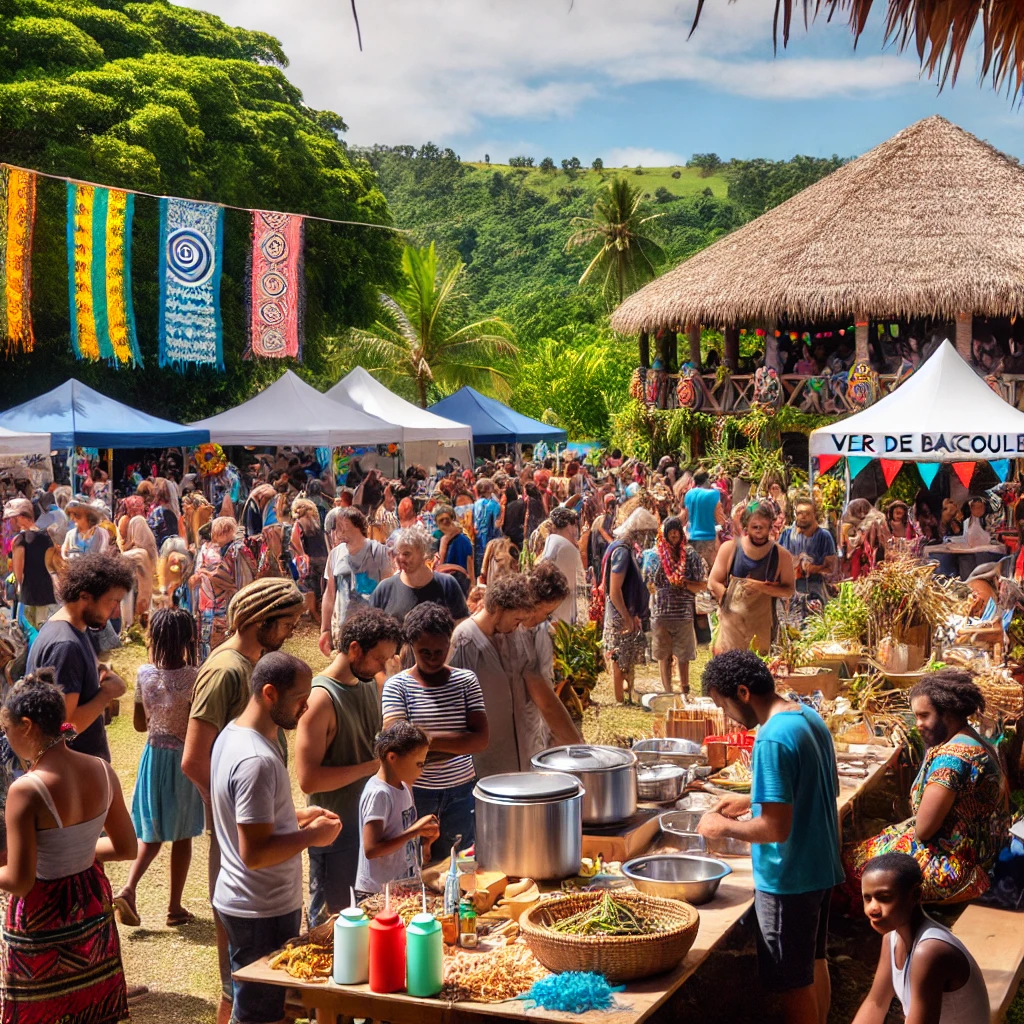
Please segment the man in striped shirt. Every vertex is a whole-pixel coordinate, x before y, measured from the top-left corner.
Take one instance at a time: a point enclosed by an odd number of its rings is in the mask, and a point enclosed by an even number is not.
[[[442,857],[461,834],[461,847],[470,846],[474,840],[473,790],[476,779],[472,754],[486,749],[490,738],[484,698],[477,677],[473,671],[449,666],[446,660],[455,623],[446,606],[426,601],[413,608],[405,617],[404,634],[415,658],[414,666],[386,680],[381,698],[384,728],[402,719],[423,728],[430,739],[430,749],[424,770],[413,789],[417,815],[436,814],[442,831],[433,848]]]

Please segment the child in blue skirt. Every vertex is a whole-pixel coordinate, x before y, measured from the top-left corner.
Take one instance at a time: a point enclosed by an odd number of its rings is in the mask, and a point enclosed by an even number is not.
[[[139,841],[139,853],[130,870],[127,882],[113,903],[121,924],[137,926],[141,923],[136,904],[136,887],[166,841],[171,843],[170,892],[167,926],[188,924],[195,919],[180,903],[191,860],[192,838],[200,835],[204,826],[204,808],[198,789],[182,774],[181,763],[191,701],[198,670],[195,664],[196,635],[194,618],[182,608],[164,608],[152,614],[149,632],[149,653],[152,663],[139,666],[136,678],[134,724],[137,731],[148,732],[147,743],[141,755],[132,806],[132,818]]]

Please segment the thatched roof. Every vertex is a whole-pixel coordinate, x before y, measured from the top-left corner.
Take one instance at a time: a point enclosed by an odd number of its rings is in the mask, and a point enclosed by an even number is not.
[[[612,326],[623,334],[696,323],[709,325],[736,324],[782,317],[810,320],[847,317],[932,316],[952,319],[959,313],[1000,316],[1024,313],[1024,169],[1000,152],[937,115],[913,125],[669,271],[624,301],[612,316]]]

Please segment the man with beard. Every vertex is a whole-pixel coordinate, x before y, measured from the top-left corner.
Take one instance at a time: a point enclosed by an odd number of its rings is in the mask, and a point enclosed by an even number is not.
[[[277,651],[291,635],[302,613],[303,597],[291,579],[263,578],[241,588],[230,601],[228,608],[228,629],[233,633],[204,663],[198,675],[182,757],[182,772],[197,786],[209,810],[211,759],[213,747],[220,732],[246,709],[254,666],[265,653]],[[222,998],[218,1012],[217,1024],[227,1024],[230,1017],[233,993],[227,936],[215,911],[215,919],[222,986]],[[215,831],[211,836],[208,877],[211,901],[220,867],[220,849]]]
[[[299,722],[296,745],[296,767],[299,784],[311,806],[325,807],[339,816],[345,827],[330,847],[310,849],[310,893],[309,922],[312,927],[349,904],[349,888],[355,884],[360,842],[358,808],[367,779],[381,767],[373,755],[374,739],[383,726],[376,676],[397,653],[403,637],[396,619],[377,609],[366,609],[351,616],[341,628],[338,653],[324,672],[313,679],[308,711]]]
[[[58,595],[64,604],[41,628],[29,654],[26,675],[45,667],[54,669],[56,683],[65,693],[66,718],[78,735],[68,744],[76,751],[100,757],[109,762],[111,757],[106,735],[103,714],[108,705],[126,692],[125,683],[108,666],[99,666],[87,629],[104,629],[111,617],[119,614],[121,601],[132,588],[135,573],[125,558],[98,554],[82,556],[66,563],[59,576]]]
[[[336,814],[314,806],[296,811],[292,798],[291,785],[279,741],[279,729],[294,730],[306,709],[311,690],[312,674],[306,663],[282,652],[271,652],[261,659],[252,672],[249,700],[237,719],[228,723],[217,738],[212,754],[210,784],[214,826],[222,856],[212,902],[228,935],[231,970],[235,971],[278,949],[300,932],[302,905],[302,850],[330,846],[342,827]],[[233,1019],[238,1022],[283,1021],[286,989],[238,982],[233,990]]]
[[[753,753],[751,794],[726,796],[700,820],[698,831],[707,838],[735,838],[752,844],[759,971],[764,989],[779,993],[786,1024],[826,1024],[831,994],[826,955],[830,892],[844,877],[840,860],[837,801],[839,790],[835,752],[828,728],[814,709],[785,700],[775,692],[774,679],[764,662],[751,651],[731,650],[716,656],[702,674],[704,689],[728,716],[748,728],[759,727]],[[738,819],[753,809],[756,815],[745,822]]]

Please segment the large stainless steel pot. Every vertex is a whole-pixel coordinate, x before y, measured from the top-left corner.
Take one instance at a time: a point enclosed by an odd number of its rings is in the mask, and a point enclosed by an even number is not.
[[[637,756],[631,751],[617,747],[579,744],[550,748],[535,755],[530,763],[538,770],[568,773],[578,778],[585,788],[582,816],[583,825],[607,825],[627,820],[635,814],[637,809]]]
[[[476,862],[481,870],[496,870],[513,877],[529,877],[538,880],[559,880],[576,875],[580,868],[582,853],[582,810],[585,789],[575,776],[559,773],[534,771],[494,775],[480,779],[475,788]]]

